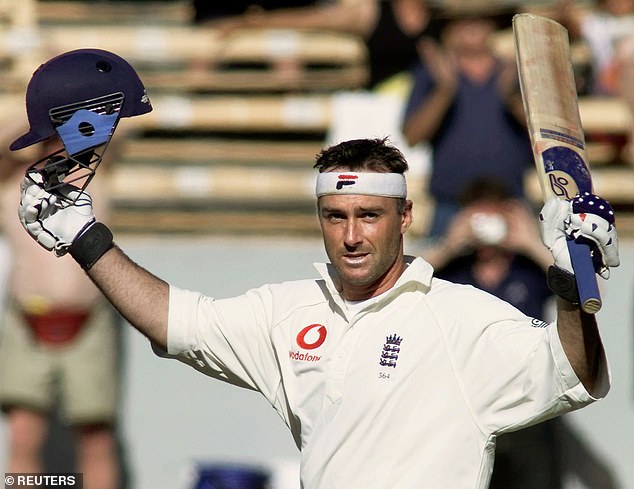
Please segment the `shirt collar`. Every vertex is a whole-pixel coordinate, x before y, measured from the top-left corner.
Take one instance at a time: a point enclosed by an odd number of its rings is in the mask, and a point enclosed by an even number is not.
[[[406,268],[395,284],[392,289],[385,294],[385,298],[391,296],[390,292],[400,288],[406,284],[412,282],[416,282],[423,286],[423,290],[430,287],[433,275],[433,267],[421,257],[405,256]],[[332,297],[339,301],[342,299],[336,285],[338,278],[337,273],[333,266],[329,263],[315,263],[314,265],[320,275],[325,282],[326,286]]]

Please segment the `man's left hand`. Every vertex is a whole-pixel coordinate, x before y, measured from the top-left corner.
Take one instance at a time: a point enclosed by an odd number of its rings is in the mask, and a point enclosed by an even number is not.
[[[542,230],[542,238],[545,244],[552,252],[557,266],[574,274],[567,248],[566,239],[572,239],[576,241],[589,243],[593,250],[593,259],[596,272],[606,280],[609,276],[609,269],[620,264],[618,248],[618,239],[615,225],[614,210],[608,201],[590,193],[584,193],[568,201],[556,198],[549,199],[545,204],[540,215]]]

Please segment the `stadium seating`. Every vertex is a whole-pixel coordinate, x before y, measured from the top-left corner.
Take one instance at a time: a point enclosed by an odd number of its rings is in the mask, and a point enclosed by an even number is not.
[[[115,207],[114,222],[119,231],[156,232],[317,233],[312,190],[314,155],[321,149],[332,120],[332,95],[342,90],[355,90],[362,86],[366,75],[364,43],[353,36],[335,33],[288,30],[241,30],[224,37],[211,29],[190,25],[189,3],[181,0],[158,2],[94,2],[22,1],[32,5],[17,16],[12,2],[0,0],[0,62],[1,102],[5,111],[21,110],[25,85],[34,66],[55,54],[80,47],[98,47],[118,53],[134,65],[148,89],[155,111],[142,117],[122,121],[115,139],[121,143],[121,157],[109,175]],[[580,109],[589,142],[588,149],[593,161],[597,190],[624,210],[619,216],[634,233],[634,194],[628,187],[634,173],[634,168],[619,161],[615,141],[622,141],[632,123],[632,115],[621,100],[581,97]],[[537,200],[540,194],[533,178],[527,179],[528,192]],[[509,36],[500,38],[499,49],[509,53]],[[575,50],[575,59],[581,62],[586,55],[582,47]]]

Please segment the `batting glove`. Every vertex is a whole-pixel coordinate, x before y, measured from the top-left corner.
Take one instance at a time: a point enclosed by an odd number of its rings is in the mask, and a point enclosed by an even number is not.
[[[549,199],[545,204],[540,214],[540,218],[543,242],[553,254],[555,265],[569,272],[574,274],[567,245],[567,240],[573,240],[591,245],[593,262],[597,273],[605,279],[609,278],[610,267],[617,267],[620,263],[618,249],[618,242],[613,209],[609,202],[595,195],[586,192],[569,201],[556,198]]]
[[[41,175],[37,172],[28,172],[21,184],[21,199],[18,212],[20,221],[28,233],[42,246],[48,250],[53,250],[58,257],[67,253],[74,240],[95,221],[92,208],[92,197],[73,186],[67,185],[57,188],[54,193],[46,191],[42,186],[43,180]]]

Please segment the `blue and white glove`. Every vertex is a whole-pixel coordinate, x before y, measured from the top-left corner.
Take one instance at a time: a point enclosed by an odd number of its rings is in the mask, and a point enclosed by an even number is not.
[[[610,267],[615,267],[620,264],[618,248],[618,239],[615,225],[614,210],[608,201],[587,192],[568,201],[556,198],[547,200],[540,214],[540,219],[543,242],[553,254],[555,265],[560,268],[574,274],[566,240],[572,239],[576,241],[588,243],[592,249],[592,257],[596,272],[604,279],[610,278]]]
[[[53,250],[58,257],[67,253],[72,243],[80,235],[95,222],[92,207],[92,199],[88,194],[71,185],[67,185],[56,189],[54,194],[42,189],[42,177],[38,172],[34,171],[28,173],[21,184],[21,199],[18,212],[20,221],[28,233],[42,246],[48,250]]]

